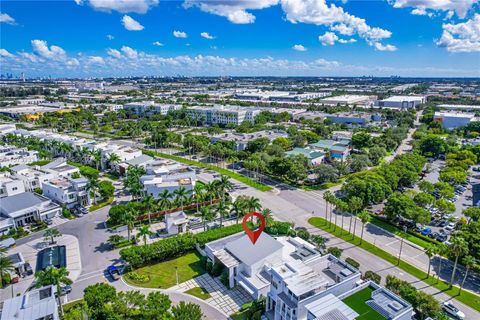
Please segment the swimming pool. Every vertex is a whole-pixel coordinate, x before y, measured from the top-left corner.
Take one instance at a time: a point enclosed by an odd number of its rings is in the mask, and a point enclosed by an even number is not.
[[[57,268],[66,267],[66,246],[53,246],[40,251],[37,256],[37,260],[36,271],[41,271],[45,269],[50,266],[53,266]]]

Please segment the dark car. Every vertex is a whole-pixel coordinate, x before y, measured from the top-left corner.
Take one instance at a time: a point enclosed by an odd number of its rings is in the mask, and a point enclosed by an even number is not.
[[[428,235],[429,238],[436,239],[439,235],[439,233],[435,232],[436,233],[432,233]]]
[[[24,265],[24,268],[27,275],[33,275],[33,270],[31,266],[27,261]]]
[[[444,234],[439,234],[436,238],[436,240],[440,242],[444,242],[448,239],[448,235]]]
[[[119,280],[120,278],[120,271],[116,266],[112,265],[108,267],[107,270],[108,273],[114,281]]]
[[[446,220],[442,220],[439,224],[438,226],[441,227],[445,227],[448,223]]]

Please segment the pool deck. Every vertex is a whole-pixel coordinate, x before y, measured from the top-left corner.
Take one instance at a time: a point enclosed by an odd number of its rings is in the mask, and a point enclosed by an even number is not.
[[[81,259],[78,239],[71,235],[62,235],[61,237],[55,238],[56,244],[54,245],[66,245],[66,267],[69,272],[69,277],[73,282],[81,275]],[[48,246],[49,241],[46,242],[41,238],[8,250],[8,254],[21,252],[26,262],[29,262],[33,270],[36,271],[37,253]],[[27,290],[34,280],[34,276],[32,275],[24,278],[20,278],[19,282],[13,285],[13,292],[14,297],[18,293],[23,293]],[[11,284],[5,288],[0,290],[0,301],[3,301],[12,297],[12,291]]]

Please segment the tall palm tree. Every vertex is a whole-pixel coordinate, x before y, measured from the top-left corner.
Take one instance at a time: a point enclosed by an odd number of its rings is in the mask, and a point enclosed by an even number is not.
[[[215,213],[210,210],[210,207],[204,206],[200,208],[200,213],[202,218],[204,231],[206,230],[206,225],[207,221],[212,221],[215,217]]]
[[[217,185],[213,182],[208,182],[210,183],[205,184],[205,189],[210,198],[210,205],[212,205],[213,201],[213,197],[215,197],[217,195],[218,191]]]
[[[90,190],[93,194],[94,205],[95,203],[96,205],[96,196],[98,192],[99,188],[99,182],[98,178],[94,177],[90,177],[88,182],[87,189],[88,190]]]
[[[181,205],[181,210],[183,210],[184,205],[184,201],[188,199],[188,196],[191,191],[186,189],[186,188],[182,186],[177,189],[173,191],[173,193],[175,196],[175,201]]]
[[[132,230],[133,230],[135,219],[136,221],[137,214],[136,210],[134,208],[130,208],[129,210],[124,213],[123,217],[122,217],[124,222],[127,226],[127,231],[128,239],[130,242],[131,238],[130,235]]]
[[[448,249],[448,247],[443,243],[441,243],[436,246],[436,250],[435,254],[439,257],[439,266],[437,276],[437,284],[440,278],[442,266],[443,257],[442,256],[447,253]]]
[[[91,156],[95,164],[97,170],[99,170],[100,165],[102,157],[101,152],[100,150],[95,150],[91,152]]]
[[[172,195],[169,191],[168,189],[164,189],[158,196],[158,205],[160,206],[161,210],[165,210],[169,209],[171,205],[171,201]]]
[[[336,203],[336,207],[337,209],[341,214],[341,222],[340,235],[343,233],[344,217],[349,208],[348,204],[344,201],[340,199],[337,199]]]
[[[151,235],[154,233],[148,228],[151,226],[147,225],[142,225],[137,228],[138,232],[138,237],[141,237],[143,240],[145,246],[147,243],[147,236]]]
[[[120,157],[115,153],[111,153],[108,158],[108,163],[111,170],[112,172],[115,167],[121,160]]]
[[[261,213],[263,216],[265,220],[265,227],[269,227],[273,224],[274,220],[272,210],[269,209],[269,208],[266,208],[262,209]]]
[[[449,245],[450,252],[454,254],[455,255],[455,259],[454,266],[451,277],[450,282],[449,288],[452,288],[455,275],[458,264],[459,257],[464,254],[468,252],[468,245],[464,238],[463,238],[459,236],[454,236],[456,237],[452,237],[450,247]]]
[[[233,185],[230,181],[230,178],[224,175],[222,175],[221,174],[220,179],[216,180],[216,184],[218,188],[220,194],[223,200],[225,201],[225,197],[226,193],[232,190],[233,190]]]
[[[259,199],[252,196],[246,199],[246,203],[245,205],[248,211],[251,212],[256,211],[260,211],[262,207]]]
[[[476,265],[476,259],[472,256],[468,255],[464,257],[462,261],[466,269],[465,272],[462,282],[460,287],[459,294],[461,294],[465,282],[469,272],[472,267],[473,269]]]
[[[143,198],[145,199],[142,200],[143,206],[144,204],[146,210],[148,214],[149,224],[151,224],[151,214],[154,209],[155,205],[155,200],[152,195],[149,195]]]
[[[197,214],[199,211],[199,202],[201,202],[203,198],[204,194],[203,193],[205,189],[205,187],[203,183],[199,183],[197,182],[194,187],[194,195],[196,204],[196,208]]]
[[[15,269],[11,260],[7,257],[3,255],[1,255],[0,258],[0,284],[2,287],[4,283],[4,277],[6,273],[13,272]]]
[[[216,211],[218,214],[220,218],[220,226],[223,226],[223,218],[227,215],[229,211],[228,212],[228,207],[224,201],[220,201],[217,206]]]
[[[430,275],[432,258],[434,256],[438,249],[437,248],[434,244],[428,244],[425,248],[425,253],[427,256],[429,260],[429,262],[427,274],[427,278],[429,278]]]
[[[69,272],[66,268],[62,267],[63,268],[57,268],[50,266],[45,269],[45,270],[35,273],[35,287],[39,288],[44,286],[51,285],[55,285],[57,289],[58,297],[58,301],[60,308],[60,314],[63,314],[63,310],[61,300],[61,285],[64,284],[68,285],[73,282],[68,278]]]
[[[244,216],[245,212],[245,201],[244,197],[240,196],[232,203],[232,204],[230,212],[236,215],[236,222],[238,225],[239,219],[239,218]]]
[[[58,229],[54,228],[50,228],[45,231],[44,236],[45,240],[50,240],[51,244],[55,243],[54,242],[54,238],[56,237],[60,237],[62,235]]]
[[[312,235],[310,239],[310,241],[311,241],[315,244],[318,249],[323,250],[325,249],[326,242],[326,238],[320,235]]]
[[[363,202],[361,198],[354,196],[352,196],[348,201],[349,208],[353,216],[351,216],[349,226],[349,233],[352,234],[351,230],[352,224],[352,220],[355,220],[355,225],[353,231],[353,238],[355,235],[356,219],[353,217],[357,215],[358,211],[362,208]]]
[[[371,217],[368,211],[366,210],[362,210],[358,215],[358,217],[362,223],[361,237],[361,241],[360,243],[361,245],[363,241],[363,237],[365,224],[369,222],[371,218]]]
[[[332,217],[331,206],[330,207],[330,219],[327,218],[327,214],[329,211],[329,204],[331,205],[332,201],[332,200],[334,197],[333,193],[329,190],[327,190],[323,195],[323,199],[324,199],[326,204],[326,208],[325,219],[329,221],[329,226],[331,226],[332,222]]]

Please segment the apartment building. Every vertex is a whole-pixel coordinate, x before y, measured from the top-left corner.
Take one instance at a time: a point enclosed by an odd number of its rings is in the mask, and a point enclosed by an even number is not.
[[[134,102],[128,103],[123,106],[124,109],[132,112],[140,116],[150,116],[155,114],[166,115],[170,112],[177,110],[179,110],[183,107],[181,105],[173,104],[158,104],[153,101],[143,101],[141,102]]]
[[[156,198],[165,190],[172,192],[182,187],[189,191],[193,190],[196,180],[196,173],[194,169],[185,165],[175,162],[167,160],[156,160],[147,164],[146,169],[146,174],[140,177],[140,181],[143,187],[143,191],[145,195],[150,195]]]
[[[227,124],[239,125],[245,121],[249,122],[253,122],[256,116],[261,112],[260,109],[236,106],[229,106],[218,105],[214,106],[196,106],[187,108],[187,113],[190,117],[199,121],[207,125],[217,124],[222,125],[229,125]]]
[[[20,148],[13,146],[7,145],[3,145],[5,146],[0,146],[0,167],[6,167],[14,165],[25,164],[37,161],[38,159],[38,151],[31,151],[26,148]]]

